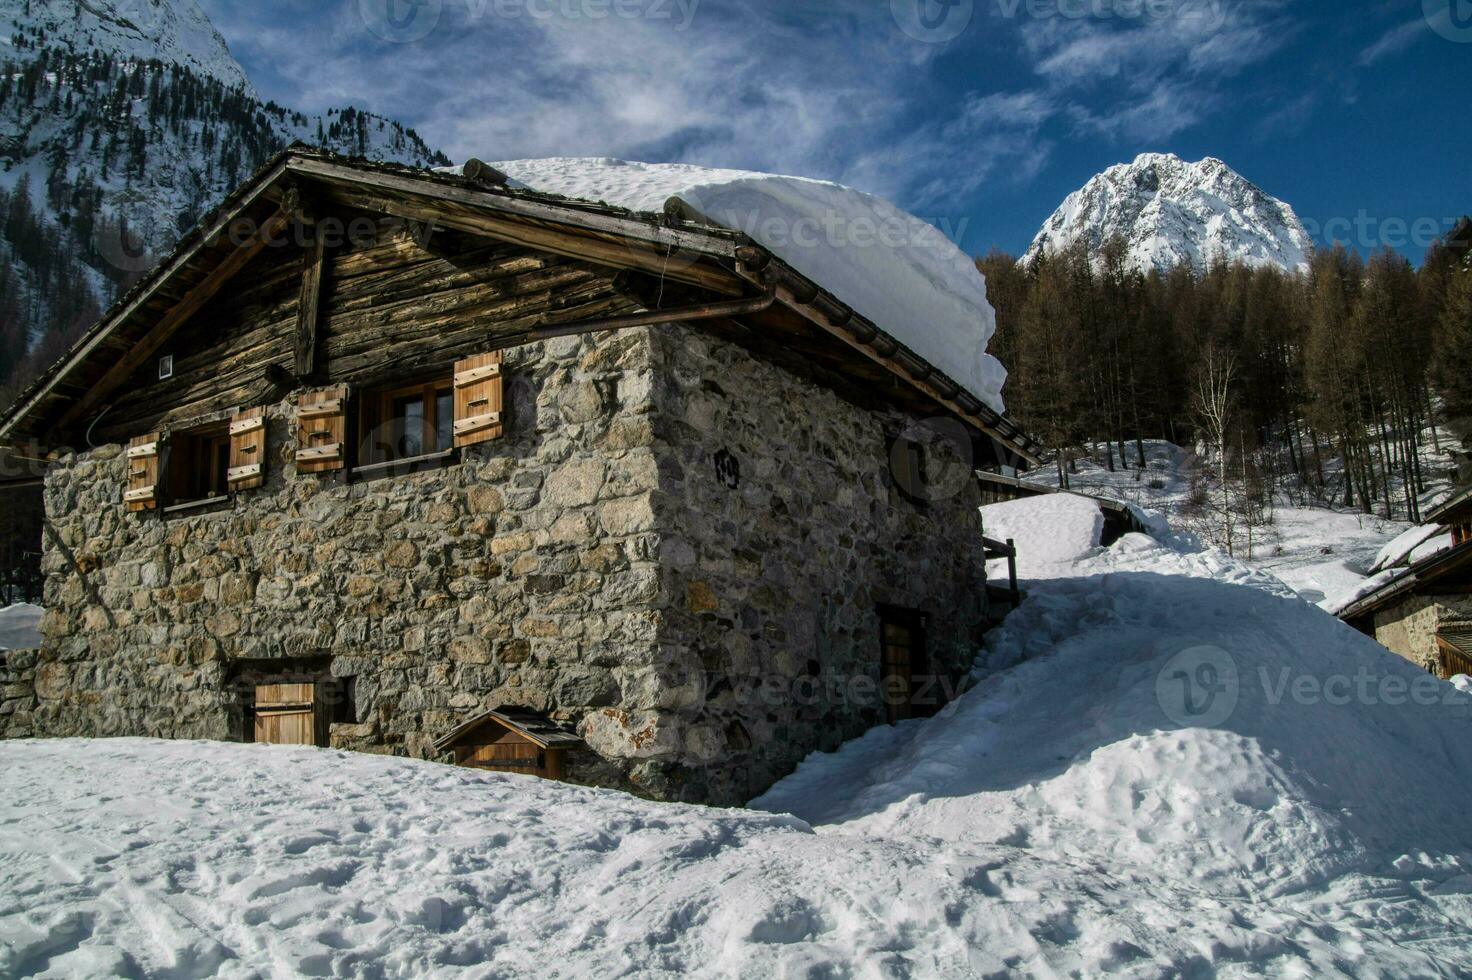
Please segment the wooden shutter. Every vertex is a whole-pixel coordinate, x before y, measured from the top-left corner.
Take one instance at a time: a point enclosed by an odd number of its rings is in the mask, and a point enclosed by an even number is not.
[[[162,434],[155,432],[131,440],[125,454],[125,461],[128,468],[128,476],[123,498],[129,513],[155,509],[158,505],[158,488],[160,481],[160,445]]]
[[[459,447],[476,444],[500,438],[504,434],[502,352],[493,352],[471,357],[456,363],[454,369],[454,446]]]
[[[265,473],[266,441],[266,409],[262,407],[237,413],[233,416],[229,427],[230,443],[230,455],[227,481],[230,491],[239,491],[257,488],[263,485]]]
[[[299,398],[298,415],[296,465],[299,472],[321,472],[343,469],[345,454],[347,388],[340,388],[304,395]]]

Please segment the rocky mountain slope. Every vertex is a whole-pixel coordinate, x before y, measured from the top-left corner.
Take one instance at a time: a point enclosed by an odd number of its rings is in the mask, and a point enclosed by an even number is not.
[[[399,123],[349,107],[313,117],[261,99],[195,0],[69,0],[47,3],[0,0],[0,108],[0,384],[28,357],[37,362],[97,316],[119,290],[168,251],[176,237],[276,152],[297,139],[349,154],[429,167],[449,162]]]
[[[1200,270],[1218,258],[1256,266],[1272,264],[1292,271],[1306,266],[1313,243],[1292,207],[1268,194],[1214,157],[1191,164],[1172,154],[1147,153],[1130,163],[1113,166],[1068,196],[1040,230],[1022,260],[1029,263],[1045,250],[1056,250],[1083,239],[1093,251],[1117,234],[1127,241],[1131,265],[1143,271],[1188,263]]]

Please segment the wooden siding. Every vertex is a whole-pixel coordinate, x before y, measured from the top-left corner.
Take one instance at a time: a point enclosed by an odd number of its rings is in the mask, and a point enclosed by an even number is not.
[[[426,248],[407,227],[389,227],[378,240],[355,245],[346,242],[325,254],[314,375],[307,387],[376,384],[421,372],[450,368],[456,360],[486,352],[488,338],[529,329],[546,317],[560,322],[639,310],[639,304],[615,286],[615,271],[513,245],[465,239],[439,231]],[[98,434],[123,439],[154,427],[175,425],[233,407],[246,408],[279,400],[297,381],[280,385],[268,377],[267,368],[274,365],[289,375],[297,365],[298,307],[302,295],[303,247],[293,244],[265,249],[158,353],[175,356],[174,377],[159,382],[153,360],[138,369],[98,427]]]

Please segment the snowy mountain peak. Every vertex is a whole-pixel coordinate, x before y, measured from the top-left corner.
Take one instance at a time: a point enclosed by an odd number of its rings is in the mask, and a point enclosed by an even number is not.
[[[183,66],[233,88],[240,88],[255,95],[246,73],[231,54],[225,41],[194,0],[0,0],[0,44],[15,47],[16,43],[110,54],[125,60],[158,60]]]
[[[1183,262],[1201,270],[1218,258],[1256,266],[1275,265],[1291,271],[1306,267],[1312,245],[1308,233],[1290,206],[1263,191],[1219,159],[1209,156],[1193,164],[1172,153],[1143,153],[1132,162],[1114,165],[1068,196],[1040,230],[1022,260],[1029,263],[1045,250],[1055,251],[1082,239],[1095,251],[1116,234],[1127,241],[1131,265],[1141,270],[1166,269]]]

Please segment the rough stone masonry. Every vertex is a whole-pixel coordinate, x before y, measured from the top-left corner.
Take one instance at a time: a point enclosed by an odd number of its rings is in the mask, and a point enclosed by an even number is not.
[[[63,457],[47,474],[44,643],[36,656],[11,654],[6,676],[6,734],[241,739],[248,684],[273,673],[320,669],[343,681],[342,715],[330,730],[334,747],[434,758],[433,740],[484,708],[511,704],[546,712],[582,734],[589,749],[569,759],[569,778],[660,798],[738,804],[759,793],[815,749],[829,749],[882,721],[878,609],[883,603],[927,612],[929,654],[942,683],[960,678],[979,642],[987,610],[976,482],[964,478],[918,500],[898,491],[890,470],[890,438],[917,420],[855,404],[704,331],[667,326],[549,341],[506,351],[508,433],[502,440],[465,449],[453,466],[362,481],[295,473],[291,440],[294,394],[270,408],[268,483],[215,509],[184,516],[124,513],[122,447],[107,445]],[[945,459],[944,440],[930,469],[965,472],[965,459]]]

